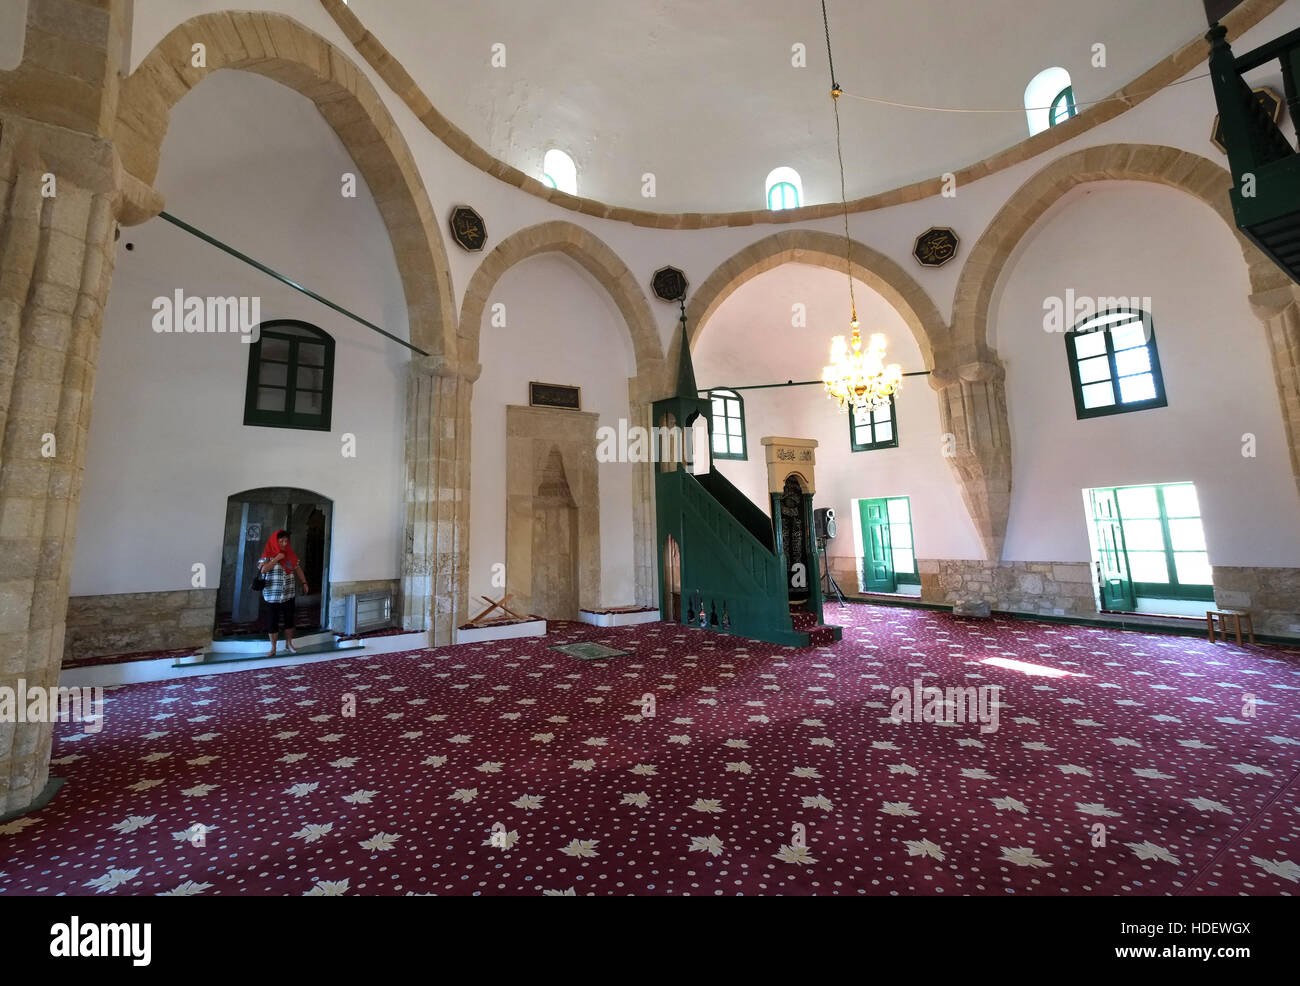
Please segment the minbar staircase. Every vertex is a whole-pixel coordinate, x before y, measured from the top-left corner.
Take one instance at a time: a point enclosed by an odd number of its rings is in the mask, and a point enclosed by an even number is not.
[[[662,616],[666,619],[680,618],[682,625],[699,625],[699,612],[689,613],[697,597],[708,617],[708,629],[772,643],[798,647],[840,640],[842,628],[822,626],[817,555],[812,549],[811,492],[803,497],[802,516],[806,557],[790,559],[804,564],[811,589],[802,614],[792,618],[789,570],[779,530],[770,517],[712,467],[696,476],[687,466],[693,456],[683,455],[694,421],[702,418],[708,426],[708,442],[713,439],[711,399],[701,396],[693,373],[684,294],[678,299],[681,310],[678,372],[675,393],[651,404],[659,451],[655,476],[657,562]],[[674,599],[680,597],[680,613],[672,612]]]
[[[793,626],[796,632],[804,632],[808,634],[808,644],[814,646],[826,646],[841,638],[842,628],[819,623],[816,615],[803,609],[792,609],[790,614]]]
[[[795,647],[828,644],[841,638],[841,627],[822,625],[814,612],[791,612],[784,555],[776,547],[771,519],[716,470],[696,476],[683,469],[655,473],[659,530],[670,532],[680,545],[682,604],[689,609],[689,600],[698,593],[709,613],[728,613],[730,628],[712,625],[708,629]]]
[[[1295,80],[1300,71],[1300,28],[1237,58],[1226,40],[1226,29],[1216,22],[1207,35],[1211,48],[1209,67],[1220,118],[1220,132],[1227,151],[1232,178],[1231,203],[1238,228],[1294,280],[1300,284],[1300,154],[1263,107],[1243,78],[1243,74],[1277,59],[1281,64],[1285,95],[1293,126],[1300,117],[1300,98]]]

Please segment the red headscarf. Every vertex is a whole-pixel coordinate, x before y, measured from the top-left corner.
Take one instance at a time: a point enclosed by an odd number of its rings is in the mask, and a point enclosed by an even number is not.
[[[286,571],[292,573],[299,564],[299,559],[295,552],[290,547],[281,548],[279,544],[279,538],[287,533],[282,530],[277,530],[272,534],[263,551],[260,560],[265,561],[275,557],[283,551],[285,556],[281,563]]]

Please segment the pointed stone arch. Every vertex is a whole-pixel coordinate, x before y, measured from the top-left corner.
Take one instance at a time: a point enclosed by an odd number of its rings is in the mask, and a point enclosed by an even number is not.
[[[341,50],[291,18],[271,12],[226,11],[193,17],[171,30],[123,82],[117,114],[115,139],[126,177],[119,217],[128,224],[143,222],[162,209],[162,198],[152,189],[172,108],[209,73],[222,69],[244,70],[267,77],[301,93],[313,102],[348,151],[369,188],[389,234],[406,299],[411,343],[432,356],[455,358],[455,309],[448,260],[433,209],[416,164],[398,127],[367,78]],[[192,64],[194,44],[204,45],[205,64],[199,68]]]
[[[466,361],[478,361],[481,324],[491,293],[505,272],[530,257],[552,252],[566,255],[589,273],[608,293],[624,319],[634,350],[636,375],[629,379],[629,426],[651,427],[650,403],[666,387],[663,351],[657,324],[645,294],[631,270],[611,248],[588,230],[567,221],[549,221],[519,230],[498,244],[482,261],[468,284],[460,314],[459,352]],[[657,604],[656,550],[654,541],[653,474],[650,463],[634,464],[633,495],[634,581],[637,605],[649,606]]]
[[[692,350],[697,343],[706,323],[726,298],[745,283],[762,273],[787,263],[796,263],[845,270],[845,242],[843,237],[826,232],[800,229],[779,232],[753,243],[720,264],[694,292],[687,308]],[[895,260],[864,244],[853,240],[849,254],[851,274],[885,298],[907,323],[918,345],[927,369],[934,366],[934,351],[947,340],[947,326],[937,308],[923,288]]]
[[[1029,178],[1000,209],[969,253],[957,283],[952,323],[952,361],[958,363],[979,359],[988,353],[988,324],[990,303],[999,280],[1017,245],[1048,209],[1073,187],[1084,183],[1109,180],[1147,181],[1165,185],[1192,195],[1218,214],[1238,238],[1249,274],[1253,295],[1290,285],[1289,278],[1236,229],[1228,194],[1232,181],[1228,171],[1200,155],[1171,146],[1115,143],[1086,148],[1060,157]]]
[[[570,222],[557,220],[545,222],[519,230],[498,244],[483,260],[470,280],[461,309],[459,346],[466,359],[477,360],[482,317],[492,291],[505,272],[525,259],[549,252],[558,252],[572,259],[597,280],[608,293],[624,318],[633,346],[638,377],[659,372],[664,360],[657,324],[646,296],[633,273],[611,248],[589,231]]]
[[[1294,473],[1300,487],[1300,288],[1237,229],[1228,194],[1233,180],[1228,171],[1202,156],[1176,147],[1129,143],[1114,143],[1090,147],[1062,156],[1033,175],[1005,203],[973,247],[965,263],[956,288],[950,349],[941,358],[956,374],[985,372],[1000,380],[1002,372],[988,340],[989,311],[997,285],[1016,247],[1045,212],[1072,188],[1084,183],[1111,180],[1154,182],[1187,193],[1215,211],[1237,239],[1249,277],[1251,307],[1264,326],[1274,365],[1275,380]],[[1009,447],[1004,459],[991,453],[976,457],[986,466],[1006,470],[1006,506],[1009,511],[1010,466]]]
[[[852,241],[848,258],[853,276],[881,294],[906,321],[931,372],[930,383],[937,393],[945,446],[942,450],[957,478],[961,495],[989,560],[999,559],[1005,535],[1010,497],[1010,444],[1001,367],[993,360],[972,366],[954,367],[940,361],[951,352],[949,328],[925,290],[893,260],[860,242]],[[845,266],[845,243],[841,236],[818,231],[794,230],[774,234],[746,247],[719,265],[696,291],[688,307],[692,347],[721,303],[745,282],[784,263],[801,263],[843,270]],[[670,355],[674,366],[677,352]]]

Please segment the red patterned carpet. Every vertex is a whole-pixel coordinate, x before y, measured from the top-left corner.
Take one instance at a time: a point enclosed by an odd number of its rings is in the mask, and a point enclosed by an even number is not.
[[[1208,644],[1206,640],[1024,622],[963,620],[927,611],[857,605],[826,610],[846,631],[835,647],[792,650],[664,624],[604,629],[568,623],[546,637],[120,687],[109,693],[104,731],[89,735],[72,723],[57,728],[54,773],[68,781],[49,807],[0,827],[0,894],[1039,894],[1293,894],[1300,885],[1300,653],[1293,649]],[[920,678],[929,686],[1001,685],[998,726],[891,721],[891,690]],[[550,646],[593,641],[629,654],[581,661]],[[196,824],[207,827],[200,847],[190,841]]]

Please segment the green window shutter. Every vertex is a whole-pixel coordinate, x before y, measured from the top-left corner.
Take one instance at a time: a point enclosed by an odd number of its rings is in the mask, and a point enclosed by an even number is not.
[[[864,551],[863,566],[863,584],[866,591],[891,593],[896,591],[897,585],[893,563],[892,543],[887,500],[878,498],[859,500],[859,509]]]
[[[1153,325],[1149,314],[1135,309],[1105,310],[1085,319],[1065,335],[1067,358],[1077,418],[1081,419],[1167,406],[1167,402]]]
[[[1103,608],[1131,612],[1136,606],[1136,597],[1213,601],[1213,587],[1194,488],[1189,482],[1163,485],[1095,489],[1090,491],[1102,570]]]
[[[250,345],[245,401],[244,424],[250,426],[326,431],[331,429],[334,356],[334,340],[322,330],[308,323],[285,319],[265,322],[259,325],[259,341]]]
[[[743,398],[737,392],[725,390],[709,391],[712,408],[712,431],[710,437],[711,456],[715,459],[747,460],[747,453]]]
[[[886,500],[886,505],[890,526],[891,558],[897,584],[919,585],[919,572],[917,566],[914,544],[909,497],[893,497]]]
[[[862,412],[851,407],[848,416],[851,451],[856,452],[898,447],[899,443],[897,418],[894,398],[891,394],[888,406],[868,412]]]

